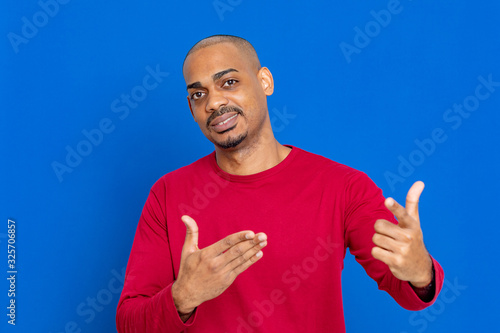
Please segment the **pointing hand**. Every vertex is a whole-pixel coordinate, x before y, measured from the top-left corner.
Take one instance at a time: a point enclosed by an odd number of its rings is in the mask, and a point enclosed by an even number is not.
[[[397,225],[383,219],[377,220],[375,224],[375,233],[372,240],[376,246],[372,248],[372,253],[373,257],[387,264],[394,276],[403,281],[409,281],[414,287],[422,287],[426,286],[431,282],[432,276],[432,261],[423,241],[423,236],[420,224],[418,209],[418,204],[419,198],[424,188],[424,183],[418,180],[410,189],[407,195],[406,202],[406,207],[402,207],[393,198],[386,198],[385,203],[386,207],[395,215],[398,221]]]
[[[228,288],[236,278],[240,274],[261,258],[263,254],[261,249],[267,245],[267,236],[263,233],[256,234],[251,231],[241,231],[228,236],[213,244],[202,249],[198,249],[198,239],[199,233],[197,223],[190,217],[185,215],[181,218],[186,227],[186,238],[182,249],[181,260],[178,277],[172,287],[172,293],[175,305],[183,320],[187,320],[196,307],[202,303],[218,296]]]

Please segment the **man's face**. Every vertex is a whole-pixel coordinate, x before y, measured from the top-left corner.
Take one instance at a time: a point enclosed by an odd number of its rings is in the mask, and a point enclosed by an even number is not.
[[[272,94],[272,77],[267,68],[258,69],[255,62],[250,59],[234,45],[229,43],[219,43],[196,51],[187,58],[183,68],[184,76],[188,89],[188,100],[191,112],[195,120],[206,137],[221,149],[230,149],[257,141],[266,123],[270,123],[268,117],[266,96]]]

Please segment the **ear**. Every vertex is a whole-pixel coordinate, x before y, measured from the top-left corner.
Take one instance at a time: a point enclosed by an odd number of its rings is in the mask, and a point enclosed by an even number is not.
[[[194,115],[190,101],[189,95],[188,97],[187,95],[187,99],[190,111],[194,120],[196,121],[195,117],[194,116]]]
[[[263,67],[259,70],[258,75],[260,82],[263,90],[267,97],[273,94],[274,88],[274,81],[271,73],[267,67]]]

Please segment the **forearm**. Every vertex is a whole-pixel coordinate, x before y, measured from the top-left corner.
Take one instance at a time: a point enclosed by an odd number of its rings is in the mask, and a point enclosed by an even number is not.
[[[433,304],[441,290],[444,280],[444,273],[442,268],[436,260],[432,258],[434,270],[434,287],[431,286],[430,291],[426,291],[422,293],[423,295],[418,294],[414,287],[407,281],[402,281],[393,276],[389,270],[385,276],[379,285],[379,288],[388,292],[395,300],[399,304],[405,309],[413,311],[419,311]]]
[[[183,322],[186,322],[191,316],[197,307],[192,305],[190,306],[188,301],[186,301],[186,297],[183,295],[181,289],[180,291],[178,286],[179,285],[174,282],[171,287],[172,297],[175,306],[180,317]]]
[[[435,286],[436,283],[435,278],[435,271],[433,263],[432,265],[430,282],[427,284],[423,286],[416,286],[412,283],[410,283],[410,284],[418,297],[424,302],[428,303],[429,302],[434,299],[436,289]]]
[[[120,301],[117,311],[117,329],[119,333],[139,332],[150,333],[162,332],[171,333],[179,333],[191,325],[196,314],[192,313],[182,319],[173,302],[172,295],[171,284],[151,297],[140,296],[134,297],[130,297]]]

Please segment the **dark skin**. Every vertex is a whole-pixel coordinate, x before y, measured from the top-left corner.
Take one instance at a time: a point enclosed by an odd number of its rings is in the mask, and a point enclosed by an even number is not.
[[[274,83],[270,72],[266,67],[258,68],[256,61],[230,43],[222,43],[196,51],[187,58],[183,70],[188,90],[188,102],[193,117],[206,137],[215,144],[217,164],[226,172],[238,175],[254,174],[277,165],[288,155],[290,148],[280,145],[274,137],[267,108],[267,97],[273,93]],[[198,226],[190,216],[182,216],[187,231],[181,257],[181,262],[178,277],[172,287],[173,299],[182,320],[186,321],[197,306],[218,296],[230,286],[236,277],[260,259],[263,254],[262,250],[267,244],[267,235],[247,230],[230,235],[210,246],[202,249],[198,248]],[[209,124],[219,121],[212,115],[224,107],[235,107],[243,111],[243,114],[231,112],[221,116],[236,116],[231,122],[232,126],[224,131],[218,130]],[[222,149],[218,144],[232,140],[244,135],[245,139],[234,148]]]
[[[272,168],[286,158],[291,149],[278,143],[273,134],[267,106],[267,97],[273,93],[274,84],[272,75],[266,67],[260,67],[256,58],[231,43],[224,42],[197,50],[186,58],[183,70],[188,92],[188,102],[193,117],[203,133],[215,146],[217,163],[222,170],[235,175],[250,175]],[[249,229],[230,235],[203,249],[198,248],[198,226],[190,216],[183,216],[182,220],[186,226],[186,239],[182,250],[181,261],[178,277],[172,287],[173,299],[182,320],[186,321],[200,304],[218,296],[228,288],[239,275],[263,257],[262,249],[267,245],[267,236],[263,233],[255,233]],[[417,202],[424,185],[417,181],[409,191],[406,210],[389,197],[385,203],[400,221],[397,226],[386,220],[378,220],[375,225],[373,256],[387,264],[396,277],[417,287],[429,285],[432,277],[432,264],[424,244],[418,216]],[[229,142],[239,142],[235,146],[228,148],[222,147]]]
[[[385,206],[395,215],[398,220],[398,224],[396,225],[386,220],[382,219],[377,220],[374,227],[375,233],[372,239],[376,246],[372,250],[373,257],[387,264],[394,276],[401,280],[410,282],[413,286],[418,288],[427,286],[432,280],[432,261],[423,241],[423,234],[421,229],[418,208],[419,198],[424,188],[424,182],[418,181],[413,184],[408,193],[406,200],[406,207],[403,207],[392,198],[385,199]]]
[[[184,76],[188,89],[188,103],[194,119],[198,124],[203,133],[215,146],[218,165],[226,172],[237,175],[248,175],[268,169],[278,164],[288,155],[290,149],[278,143],[274,136],[271,126],[267,106],[267,96],[272,95],[274,88],[273,78],[269,70],[265,67],[258,69],[256,61],[248,54],[240,51],[237,47],[230,43],[221,43],[197,51],[187,57],[183,70]],[[209,117],[220,108],[225,106],[241,108],[244,112],[245,116],[237,115],[235,128],[220,134],[206,124]],[[237,146],[231,149],[222,149],[216,144],[239,136],[247,133],[246,139]],[[226,75],[217,76],[221,73]]]

